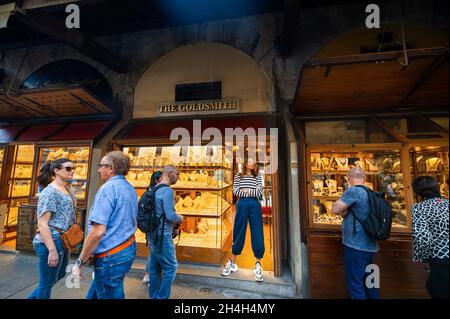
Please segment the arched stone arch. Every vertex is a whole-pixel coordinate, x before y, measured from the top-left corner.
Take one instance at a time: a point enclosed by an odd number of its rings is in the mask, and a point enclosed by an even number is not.
[[[217,43],[199,43],[192,45],[184,45],[166,54],[150,66],[142,75],[135,89],[133,118],[144,118],[157,116],[157,106],[163,103],[175,101],[175,84],[217,81],[222,81],[222,98],[241,98],[240,110],[242,113],[261,112],[269,112],[273,109],[271,101],[272,92],[269,78],[254,59],[241,51],[230,46]]]
[[[365,12],[365,8],[368,3],[352,3],[352,4],[330,7],[325,7],[313,10],[303,10],[300,15],[298,25],[296,31],[295,44],[291,56],[285,62],[285,64],[290,64],[297,68],[297,80],[286,82],[281,93],[281,97],[286,101],[293,101],[294,96],[298,85],[298,79],[302,65],[318,54],[322,49],[336,40],[352,32],[365,27],[365,18],[369,15]],[[436,1],[430,1],[410,0],[407,5],[401,1],[385,1],[379,3],[381,11],[381,20],[382,24],[402,23],[406,25],[412,24],[425,26],[441,32],[448,32],[448,15],[442,12],[448,12],[448,3]],[[276,75],[281,82],[286,77],[282,72],[275,70]]]
[[[220,21],[215,21],[191,25],[168,29],[144,31],[138,34],[130,34],[123,40],[126,45],[120,49],[125,51],[129,61],[132,61],[133,67],[130,73],[130,85],[135,88],[138,82],[145,71],[161,58],[176,49],[185,45],[195,45],[201,43],[218,43],[229,46],[241,51],[251,57],[260,65],[273,83],[273,77],[272,71],[274,40],[278,32],[276,14],[265,14],[265,15],[245,17]]]
[[[39,67],[26,77],[22,83],[20,88],[25,89],[43,89],[79,85],[87,89],[99,98],[105,103],[111,104],[113,100],[113,92],[108,80],[97,68],[83,61],[75,59],[59,59],[61,60],[56,60]]]
[[[378,36],[383,32],[391,32],[393,41],[401,46],[402,42],[402,33],[404,33],[407,49],[417,49],[437,47],[448,47],[448,32],[425,25],[394,23],[384,23],[380,29],[367,29],[363,27],[354,29],[344,34],[333,40],[319,50],[314,56],[314,58],[321,58],[337,56],[355,55],[360,53],[361,46],[369,46],[378,44]]]

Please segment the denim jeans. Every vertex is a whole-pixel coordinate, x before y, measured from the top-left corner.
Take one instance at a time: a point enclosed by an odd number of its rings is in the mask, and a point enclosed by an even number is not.
[[[58,265],[55,267],[48,267],[48,250],[44,243],[34,245],[35,252],[38,257],[39,281],[38,286],[28,297],[28,299],[51,299],[51,290],[54,285],[61,279],[65,277],[66,271],[69,261],[69,257],[70,253],[68,249],[63,249],[61,238],[56,238],[58,239],[54,239],[55,245],[59,256]]]
[[[157,246],[152,243],[154,242],[150,242],[150,246],[151,252],[150,256],[149,277],[149,295],[151,299],[170,299],[171,287],[175,278],[178,265],[176,257],[175,247],[171,233],[165,233],[162,242],[160,240]]]
[[[376,253],[372,252],[367,252],[348,247],[349,246],[344,245],[344,268],[346,285],[351,299],[379,299],[379,289],[375,288],[368,288],[366,284],[366,279],[369,273],[366,273],[366,267],[373,263],[373,259]]]
[[[94,276],[89,290],[86,296],[87,299],[125,299],[124,284],[125,275],[129,272],[134,261],[136,253],[136,241],[132,245],[117,253],[103,258],[97,259],[94,266]]]

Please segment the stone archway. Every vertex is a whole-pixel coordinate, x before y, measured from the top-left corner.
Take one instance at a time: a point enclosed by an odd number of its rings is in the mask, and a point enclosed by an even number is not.
[[[134,96],[134,107],[133,118],[146,118],[155,116],[157,106],[162,103],[173,102],[175,98],[175,85],[182,83],[192,83],[218,81],[222,81],[222,98],[239,98],[241,102],[241,113],[256,113],[271,112],[273,108],[271,104],[271,85],[268,77],[258,64],[250,57],[239,50],[227,45],[216,43],[197,43],[199,44],[182,46],[168,53],[159,59],[144,72],[136,86]]]

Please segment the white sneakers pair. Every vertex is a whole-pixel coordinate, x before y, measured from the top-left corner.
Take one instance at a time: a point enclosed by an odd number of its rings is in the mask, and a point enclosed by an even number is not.
[[[221,275],[224,276],[228,276],[233,272],[237,272],[239,269],[236,263],[233,263],[229,258],[227,262],[222,270]],[[254,270],[255,276],[255,280],[259,282],[261,282],[264,280],[263,275],[263,271],[260,263],[256,261]]]

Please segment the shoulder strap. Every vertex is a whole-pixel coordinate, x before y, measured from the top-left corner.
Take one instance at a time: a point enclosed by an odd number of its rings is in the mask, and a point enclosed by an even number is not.
[[[165,184],[159,184],[154,187],[154,191],[156,194],[156,191],[164,187],[169,187],[169,185]]]
[[[70,195],[73,208],[74,214],[74,223],[76,223],[76,211],[75,200],[70,190],[66,184],[65,187],[69,194]]]
[[[370,208],[369,215],[372,211],[371,200],[370,198],[372,190],[367,187],[363,185],[355,185],[354,187],[360,188],[365,190],[367,194],[369,203],[368,207]],[[351,210],[350,211],[353,215],[354,219],[353,220],[353,232],[355,232],[355,227],[356,229],[355,223],[355,219],[362,225],[364,226],[361,220],[357,215],[356,213]]]

